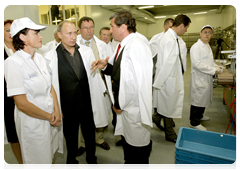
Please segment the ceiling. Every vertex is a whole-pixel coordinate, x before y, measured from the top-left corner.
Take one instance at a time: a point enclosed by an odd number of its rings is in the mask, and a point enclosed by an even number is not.
[[[190,14],[202,12],[215,13],[221,13],[225,6],[226,5],[153,5],[155,6],[151,8],[137,9],[140,7],[147,6],[151,6],[149,5],[102,5],[103,8],[113,11],[117,11],[121,9],[126,9],[131,11],[136,19],[137,20],[146,23],[155,23],[157,19],[156,16],[162,16],[173,17],[173,15],[176,15],[180,13],[186,14]]]

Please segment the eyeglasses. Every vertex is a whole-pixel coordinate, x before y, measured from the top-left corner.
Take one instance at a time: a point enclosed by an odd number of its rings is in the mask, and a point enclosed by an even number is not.
[[[92,30],[95,28],[93,26],[89,27],[84,27],[81,29],[87,30],[89,29]]]
[[[109,34],[102,34],[100,35],[109,37],[111,35]]]
[[[211,35],[213,33],[211,32],[204,31],[201,33]]]

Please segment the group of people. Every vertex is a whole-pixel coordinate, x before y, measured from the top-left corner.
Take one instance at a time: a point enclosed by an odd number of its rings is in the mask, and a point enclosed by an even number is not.
[[[127,10],[116,11],[109,19],[111,28],[104,27],[100,30],[99,39],[94,35],[94,20],[89,17],[82,17],[79,22],[79,29],[71,21],[61,21],[54,34],[59,39],[42,47],[42,37],[39,32],[47,28],[33,23],[27,16],[13,21],[9,20],[4,22],[4,52],[5,94],[4,111],[7,136],[12,148],[17,144],[18,149],[14,149],[19,163],[32,164],[51,164],[55,152],[63,153],[63,135],[66,141],[67,153],[66,164],[78,164],[76,157],[86,152],[86,161],[90,164],[97,164],[96,145],[109,151],[110,147],[104,139],[104,130],[108,125],[109,115],[112,111],[113,117],[114,134],[122,136],[117,145],[122,145],[125,164],[148,164],[152,146],[151,135],[152,121],[165,132],[166,141],[176,142],[177,136],[173,128],[175,124],[172,118],[181,118],[182,113],[184,90],[183,74],[186,69],[186,58],[187,50],[184,41],[179,37],[185,33],[190,25],[191,21],[186,15],[180,14],[174,19],[167,19],[164,24],[165,32],[156,35],[148,42],[147,38],[136,32],[136,21],[131,12]],[[190,121],[193,128],[203,129],[200,123],[203,118],[204,108],[208,106],[211,100],[212,86],[212,75],[220,71],[219,67],[214,65],[211,49],[208,43],[213,35],[213,28],[208,25],[202,28],[199,41],[190,49],[192,66],[191,77],[191,108]],[[79,126],[81,137],[81,145],[78,149]],[[161,125],[161,119],[164,119],[164,126]],[[10,136],[14,136],[13,140]]]

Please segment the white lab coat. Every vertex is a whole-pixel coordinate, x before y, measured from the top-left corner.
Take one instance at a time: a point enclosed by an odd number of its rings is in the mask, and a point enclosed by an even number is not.
[[[178,39],[180,48],[181,56],[183,64],[184,72],[188,71],[187,70],[187,49],[186,44],[181,37],[178,36]]]
[[[90,70],[91,66],[91,63],[96,60],[95,59],[92,51],[91,48],[84,46],[85,45],[77,44],[80,46],[79,51],[82,57],[82,58],[88,78],[89,88],[90,89],[91,101],[92,106],[95,125],[97,128],[100,127],[104,127],[108,125],[109,113],[110,115],[108,104],[109,98],[108,96],[103,94],[106,90],[106,88],[104,83],[98,70],[97,69],[94,73]],[[49,65],[50,72],[52,75],[52,83],[56,91],[58,98],[59,103],[60,101],[59,83],[58,78],[58,59],[56,49],[50,51],[44,56],[46,60],[48,67]]]
[[[105,42],[101,40],[99,40],[94,34],[93,39],[95,40],[96,44],[99,54],[100,59],[106,59],[106,58],[108,55],[107,50],[107,46]],[[110,100],[112,94],[109,93],[110,97],[109,99],[107,95],[106,94],[106,98],[108,98],[107,102],[108,106],[108,110],[110,110],[107,112],[111,113],[111,98]],[[77,36],[77,42],[79,45],[82,38],[81,34]],[[109,80],[108,81],[112,78],[111,77],[107,75],[103,75],[105,76],[105,80]],[[110,55],[109,57],[111,57]]]
[[[187,49],[186,44],[181,37],[178,36],[179,43],[180,47],[180,49],[183,65],[184,71],[187,71]],[[158,43],[161,37],[164,33],[165,32],[161,32],[161,33],[154,35],[149,42],[151,48],[152,56],[153,58],[158,52],[159,46],[158,48]]]
[[[106,46],[107,52],[107,56],[111,57],[113,54],[115,50],[113,47],[112,43],[110,40],[107,45],[106,43],[107,48]]]
[[[144,42],[149,49],[151,49],[150,46],[148,39],[143,35],[141,33],[137,32],[135,33],[138,37],[138,38],[142,40],[142,42]]]
[[[215,73],[215,69],[212,51],[208,43],[209,49],[200,39],[191,47],[190,51],[191,65],[191,71],[190,92],[190,101],[191,105],[202,107],[208,107],[209,105],[212,100],[213,90],[213,79],[212,77]]]
[[[152,57],[156,57],[155,56],[158,52],[159,46],[158,48],[158,43],[161,37],[164,33],[165,32],[161,32],[161,33],[155,35],[151,38],[149,42],[152,54]]]
[[[153,107],[157,108],[157,112],[167,117],[172,118],[181,118],[182,114],[183,103],[184,91],[184,85],[182,73],[182,69],[179,57],[179,51],[177,41],[176,39],[177,37],[174,32],[170,27],[168,31],[163,34],[158,44],[159,48],[158,52],[158,56],[156,66],[156,74],[154,80],[153,87]]]
[[[58,43],[55,39],[49,42],[44,45],[42,45],[42,47],[37,49],[37,52],[43,55],[44,57],[44,54],[53,49],[58,45]]]
[[[125,46],[122,56],[120,67],[121,71],[120,76],[119,101],[120,108],[123,110],[121,114],[117,114],[117,122],[115,131],[115,135],[123,135],[129,144],[135,146],[147,146],[150,142],[150,127],[152,127],[152,86],[151,88],[152,80],[152,61],[151,54],[150,50],[135,33],[131,33],[131,34],[124,38],[121,43],[121,47],[120,52]],[[109,63],[113,64],[114,57],[116,54],[117,49],[116,49],[113,56],[109,59]],[[111,94],[112,93],[111,80],[108,84],[108,88]],[[113,96],[112,99],[114,101]]]
[[[54,112],[54,106],[52,96],[50,93],[51,87],[51,77],[48,71],[46,63],[44,59],[40,54],[36,53],[34,55],[34,60],[32,60],[30,55],[22,50],[19,50],[6,60],[5,61],[5,76],[7,84],[7,90],[8,96],[13,96],[21,94],[26,94],[27,100],[41,109],[51,114]],[[15,104],[15,109],[14,114],[17,133],[19,140],[21,148],[23,163],[28,164],[51,164],[54,153],[59,148],[58,152],[63,153],[63,149],[62,126],[56,127],[51,126],[49,121],[35,118],[31,117],[19,110]]]

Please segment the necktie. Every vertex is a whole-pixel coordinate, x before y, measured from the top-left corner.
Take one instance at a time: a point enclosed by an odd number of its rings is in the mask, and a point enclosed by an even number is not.
[[[88,41],[86,41],[85,44],[89,47],[90,42]]]
[[[177,42],[179,51],[179,56],[181,64],[182,70],[182,74],[184,74],[184,72],[182,60],[181,56],[180,47],[178,39],[177,38]]]
[[[116,62],[117,58],[119,51],[121,47],[121,43],[120,45],[119,43],[117,51],[115,58],[115,60]]]

